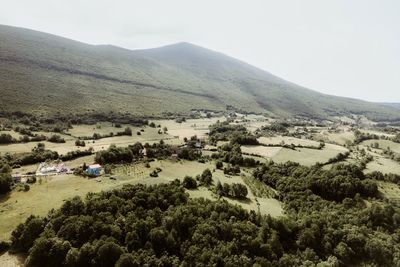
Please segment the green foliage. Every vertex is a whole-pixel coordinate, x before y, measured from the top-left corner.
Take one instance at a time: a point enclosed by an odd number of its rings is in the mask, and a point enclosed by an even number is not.
[[[0,144],[8,144],[16,142],[16,140],[9,134],[2,133],[1,135],[0,133]]]
[[[47,140],[50,142],[57,143],[65,143],[65,139],[63,139],[60,135],[55,134],[51,135]]]
[[[269,125],[266,125],[261,128],[262,132],[263,131],[274,133],[288,134],[288,129],[290,125],[291,124],[289,124],[285,122],[274,122]]]
[[[170,184],[147,186],[139,184],[135,185],[126,185],[122,188],[106,192],[91,193],[83,200],[76,198],[66,201],[61,208],[52,212],[45,218],[30,217],[24,224],[19,225],[12,235],[12,245],[14,249],[28,251],[28,266],[59,266],[141,266],[145,265],[170,266],[190,266],[194,263],[206,266],[220,265],[245,266],[299,266],[307,262],[307,266],[369,265],[386,266],[396,266],[400,249],[397,239],[398,223],[395,219],[400,213],[388,204],[376,205],[360,210],[353,207],[345,207],[341,204],[324,200],[307,191],[296,191],[295,198],[289,195],[295,191],[286,191],[284,200],[289,212],[286,217],[275,219],[257,214],[229,204],[225,201],[212,201],[201,199],[189,199],[178,180]],[[295,175],[300,179],[318,170],[288,163],[284,169],[270,164],[267,168],[273,168],[283,176]],[[242,185],[217,183],[216,188],[217,193],[239,198],[245,197],[248,189]],[[345,172],[357,173],[354,170],[338,168],[337,172]]]
[[[75,141],[75,145],[79,147],[79,146],[83,147],[87,146],[86,145],[84,140],[82,140],[79,139]]]
[[[187,188],[188,189],[196,189],[197,187],[197,182],[193,177],[189,176],[185,176],[183,181],[182,183],[183,187]]]
[[[3,194],[7,193],[11,190],[12,178],[10,173],[0,173],[0,195]]]
[[[248,191],[246,186],[240,183],[226,184],[228,183],[221,184],[219,181],[215,189],[217,194],[217,195],[239,199],[244,199],[247,197]]]
[[[199,180],[201,185],[205,186],[209,186],[211,185],[213,180],[212,179],[212,173],[209,169],[205,169],[201,175]]]

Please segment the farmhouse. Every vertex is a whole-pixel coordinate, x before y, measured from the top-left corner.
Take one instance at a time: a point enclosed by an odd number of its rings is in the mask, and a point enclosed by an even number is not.
[[[86,170],[86,172],[90,175],[92,175],[99,176],[102,168],[101,165],[97,164],[92,164],[91,166],[90,164]]]

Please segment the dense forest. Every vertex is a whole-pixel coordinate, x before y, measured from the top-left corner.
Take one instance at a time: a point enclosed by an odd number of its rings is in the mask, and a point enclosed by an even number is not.
[[[373,180],[378,174],[366,175],[355,165],[336,165],[327,171],[320,166],[305,167],[295,163],[276,164],[271,162],[262,165],[254,171],[254,177],[279,191],[278,197],[285,205],[287,214],[280,218],[272,218],[253,211],[248,212],[223,200],[213,201],[201,199],[189,199],[184,189],[191,181],[187,177],[182,185],[179,180],[166,184],[152,186],[138,185],[127,185],[120,189],[98,193],[90,193],[83,199],[76,197],[65,202],[60,209],[51,211],[45,218],[31,216],[24,224],[20,224],[12,233],[12,248],[16,251],[28,252],[27,266],[224,266],[347,266],[351,265],[386,266],[400,266],[400,232],[398,228],[400,221],[400,210],[387,203],[372,200],[377,198],[377,186]],[[371,199],[372,205],[367,205],[365,199]],[[223,189],[219,183],[216,188]]]

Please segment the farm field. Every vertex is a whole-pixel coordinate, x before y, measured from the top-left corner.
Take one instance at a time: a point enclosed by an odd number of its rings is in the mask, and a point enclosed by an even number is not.
[[[378,181],[380,182],[377,182],[379,191],[380,191],[382,195],[390,201],[400,204],[400,186],[392,183],[382,181]]]
[[[283,148],[281,147],[277,147],[257,146],[247,146],[243,145],[245,146],[241,146],[242,153],[250,154],[251,155],[257,155],[262,157],[271,158],[277,155]]]
[[[396,135],[392,134],[391,134],[375,130],[367,129],[361,129],[359,130],[363,133],[374,134],[380,136],[393,137]]]
[[[397,153],[400,153],[400,143],[398,143],[388,140],[367,140],[363,142],[360,144],[366,146],[370,146],[373,144],[378,143],[380,149],[385,149],[389,147],[390,147],[391,150]]]
[[[394,161],[390,159],[385,158],[381,156],[375,156],[373,161],[369,162],[365,170],[364,169],[365,173],[369,173],[373,171],[379,171],[385,174],[392,173],[400,175],[400,163]]]
[[[209,126],[219,121],[224,121],[227,119],[224,117],[217,117],[213,118],[191,119],[188,119],[184,122],[178,123],[173,120],[156,120],[152,121],[157,125],[160,124],[162,128],[167,127],[169,135],[176,136],[183,141],[184,137],[189,138],[192,136],[197,135],[198,138],[205,138],[209,130]]]
[[[92,133],[97,133],[102,134],[102,135],[111,133],[111,132],[115,134],[122,131],[127,127],[133,128],[131,129],[136,131],[145,127],[133,127],[129,125],[126,125],[122,124],[121,127],[114,127],[112,123],[108,122],[100,122],[93,125],[81,124],[77,125],[73,125],[73,129],[68,129],[67,133],[74,137],[78,137],[91,136],[94,134]]]
[[[345,145],[354,141],[355,137],[353,132],[351,131],[346,131],[337,133],[336,132],[332,133],[328,132],[324,133],[324,136],[326,136],[329,142],[330,141],[341,145]]]
[[[296,150],[286,149],[288,148],[282,148],[282,150],[274,156],[272,158],[275,162],[282,163],[289,161],[297,162],[303,165],[310,166],[318,162],[322,163],[326,162],[331,158],[335,157],[339,153],[348,151],[347,149],[341,146],[329,144],[326,144],[324,148],[320,150],[316,149],[300,148],[296,148]]]
[[[317,147],[319,146],[319,142],[311,140],[297,138],[293,137],[285,136],[277,136],[273,137],[261,137],[257,139],[261,144],[269,145],[279,145],[283,143],[288,145],[293,144],[297,146],[301,145],[302,146],[312,146]]]
[[[152,128],[146,128],[145,132],[140,135],[136,135],[136,131],[132,130],[134,135],[130,136],[116,136],[104,138],[97,140],[86,140],[86,147],[80,147],[80,148],[75,145],[75,139],[73,137],[66,135],[62,135],[63,139],[65,137],[66,143],[54,143],[46,141],[40,142],[45,144],[46,149],[58,152],[60,155],[65,154],[71,151],[88,149],[90,147],[94,148],[94,152],[106,149],[112,144],[119,146],[127,146],[136,142],[147,143],[151,143],[158,142],[162,140],[169,144],[175,144],[177,145],[182,143],[180,140],[168,134],[158,134],[158,129]],[[27,143],[20,143],[12,144],[0,145],[0,153],[12,153],[10,154],[19,153],[26,153],[31,151],[39,142],[29,142]],[[93,135],[93,131],[92,133],[88,135]],[[51,133],[47,133],[48,135]]]

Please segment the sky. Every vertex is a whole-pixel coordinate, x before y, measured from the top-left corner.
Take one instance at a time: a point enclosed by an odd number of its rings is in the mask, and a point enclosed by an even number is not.
[[[0,24],[29,28],[54,34],[92,44],[111,44],[131,49],[156,47],[183,41],[193,43],[231,56],[270,72],[280,77],[308,88],[328,94],[351,97],[378,102],[400,102],[400,1],[396,0],[217,0],[107,0],[1,0]]]

